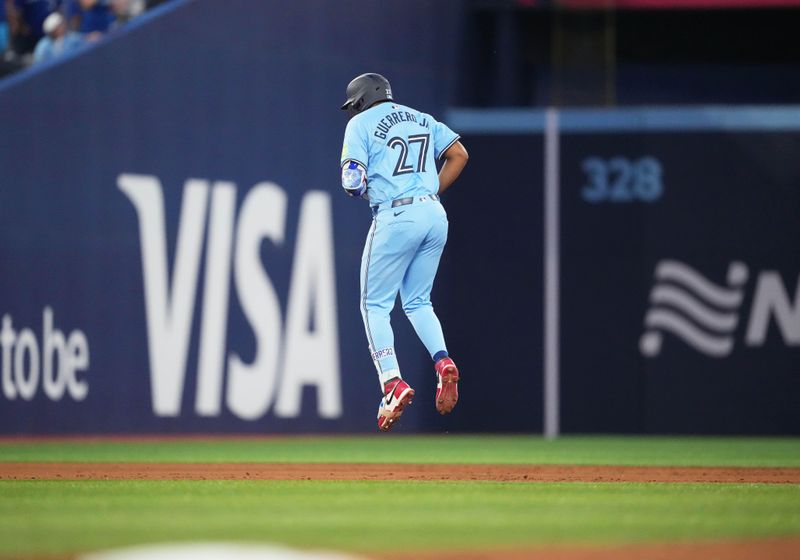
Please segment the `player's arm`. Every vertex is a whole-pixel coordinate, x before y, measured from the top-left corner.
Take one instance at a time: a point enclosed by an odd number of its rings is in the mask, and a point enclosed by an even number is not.
[[[438,175],[439,179],[439,187],[438,194],[441,195],[451,186],[461,173],[470,157],[462,143],[460,141],[456,141],[440,156],[444,161]]]
[[[345,193],[352,197],[367,198],[367,166],[369,162],[368,145],[365,134],[355,118],[349,121],[346,127],[340,161],[341,173],[341,183]]]

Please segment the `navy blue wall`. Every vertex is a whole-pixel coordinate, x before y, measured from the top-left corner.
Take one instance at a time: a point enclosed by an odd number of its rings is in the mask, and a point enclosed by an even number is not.
[[[358,269],[371,214],[365,203],[345,198],[339,187],[338,162],[345,117],[338,109],[348,80],[365,70],[386,73],[398,99],[442,117],[451,88],[456,2],[263,2],[176,1],[78,56],[5,80],[0,89],[0,432],[7,433],[373,431],[379,392],[359,313]],[[796,160],[800,123],[796,108],[777,114],[708,110],[676,112],[651,130],[648,112],[562,113],[561,156],[561,425],[568,432],[798,433],[800,325],[800,204]],[[439,418],[433,406],[435,379],[427,354],[400,312],[393,317],[403,375],[418,389],[415,404],[404,416],[398,431],[540,431],[542,427],[543,300],[543,119],[538,114],[489,115],[490,133],[451,122],[472,155],[468,168],[445,198],[451,233],[433,295],[451,351],[462,369],[462,398],[454,414]],[[722,349],[716,355],[697,349],[697,338],[680,333],[687,321]],[[711,285],[717,299],[673,276],[677,267]],[[750,115],[753,126],[728,128],[726,119]],[[719,126],[694,126],[716,113]]]
[[[225,431],[372,430],[379,391],[359,314],[358,267],[371,216],[366,203],[345,198],[339,187],[338,162],[346,117],[339,109],[349,79],[365,71],[380,71],[391,79],[397,100],[440,114],[450,86],[451,2],[277,2],[199,0],[173,3],[87,52],[39,71],[10,78],[0,88],[0,312],[9,322],[6,360],[0,419],[2,432]],[[274,182],[285,197],[286,209],[274,214],[285,221],[282,243],[268,238],[258,244],[263,270],[277,294],[281,332],[288,330],[289,293],[298,256],[301,203],[310,195],[325,223],[306,223],[311,248],[326,243],[326,232],[333,230],[338,364],[318,360],[312,367],[342,386],[338,408],[323,419],[313,385],[304,389],[300,417],[277,418],[275,397],[264,412],[245,420],[230,411],[223,383],[220,410],[201,417],[195,410],[198,363],[211,226],[215,181],[232,182],[236,199],[230,262],[242,240],[238,232],[243,203],[259,182]],[[195,278],[188,343],[185,372],[180,409],[162,417],[154,415],[139,219],[131,197],[121,189],[123,173],[157,178],[163,188],[169,285],[175,275],[176,248],[186,180],[201,179],[201,197],[207,197],[199,231],[201,252]],[[78,367],[85,358],[77,337],[73,346],[76,395],[88,386],[88,395],[78,401],[52,373],[50,397],[44,391],[45,314],[66,337],[79,330],[88,342],[88,369]],[[234,353],[246,364],[256,359],[256,334],[243,304],[233,264],[221,313],[224,360]],[[429,359],[408,328],[399,327],[397,344],[409,379],[418,381],[420,399],[432,405],[434,385]],[[298,313],[309,315],[299,330],[311,336],[320,328],[316,298],[325,275],[309,271],[309,285],[297,284]],[[285,332],[278,348],[265,348],[264,355],[277,361],[278,392],[287,357]],[[32,334],[39,354],[39,381],[31,377]],[[423,428],[422,415],[408,414],[403,423],[407,429]],[[271,307],[256,290],[256,316]],[[175,311],[174,323],[188,316],[185,309]],[[312,250],[306,266],[318,261]]]
[[[557,111],[557,168],[552,169],[560,206],[558,235],[543,232],[542,215],[545,175],[542,164],[546,112],[539,110],[451,110],[448,117],[480,160],[464,175],[462,187],[472,198],[469,202],[453,197],[460,214],[481,216],[459,238],[459,248],[479,265],[449,261],[446,275],[456,270],[478,283],[472,300],[464,290],[459,295],[480,318],[480,330],[458,333],[473,367],[478,364],[492,384],[507,387],[507,415],[526,408],[534,417],[534,429],[541,429],[542,333],[549,328],[558,334],[560,428],[567,433],[800,434],[800,375],[800,189],[800,177],[794,156],[800,143],[800,110],[796,107],[695,107],[564,110]],[[542,315],[542,247],[556,238],[559,258],[557,326]]]
[[[798,131],[643,131],[638,132],[566,134],[562,139],[562,351],[563,426],[566,431],[595,432],[755,434],[766,433],[800,434],[800,414],[796,405],[800,396],[800,227],[800,173],[792,162],[800,137]],[[608,197],[588,197],[591,158],[608,166]],[[636,167],[658,163],[661,193],[653,197]],[[667,271],[677,266],[712,287],[708,292]]]
[[[458,182],[445,196],[450,225],[448,241],[434,293],[437,310],[445,326],[448,346],[462,368],[461,397],[457,409],[458,416],[448,420],[457,428],[472,430],[542,431],[542,276],[541,272],[543,209],[540,182],[543,176],[542,139],[538,136],[465,135],[461,138],[471,155],[468,165]]]

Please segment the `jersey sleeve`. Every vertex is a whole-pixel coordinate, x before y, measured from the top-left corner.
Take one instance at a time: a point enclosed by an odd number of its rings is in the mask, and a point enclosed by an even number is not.
[[[457,141],[459,140],[460,136],[443,123],[434,120],[433,123],[432,130],[434,145],[434,155],[437,160]]]
[[[340,167],[350,160],[360,164],[367,169],[368,157],[368,148],[366,135],[362,133],[361,128],[356,119],[351,119],[346,127],[340,162]]]

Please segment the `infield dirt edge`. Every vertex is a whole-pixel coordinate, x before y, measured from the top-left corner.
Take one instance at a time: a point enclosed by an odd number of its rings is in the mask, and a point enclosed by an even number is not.
[[[117,463],[9,462],[0,464],[0,480],[257,480],[442,481],[548,482],[667,483],[735,483],[800,484],[800,468],[685,467],[550,465],[450,464],[308,463]]]

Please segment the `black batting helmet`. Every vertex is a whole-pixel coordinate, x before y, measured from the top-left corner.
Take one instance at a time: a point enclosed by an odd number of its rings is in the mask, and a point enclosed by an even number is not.
[[[346,92],[347,100],[341,107],[342,110],[347,110],[353,114],[356,114],[367,109],[378,102],[393,99],[390,83],[386,78],[379,74],[373,73],[365,73],[353,79],[347,87]]]

